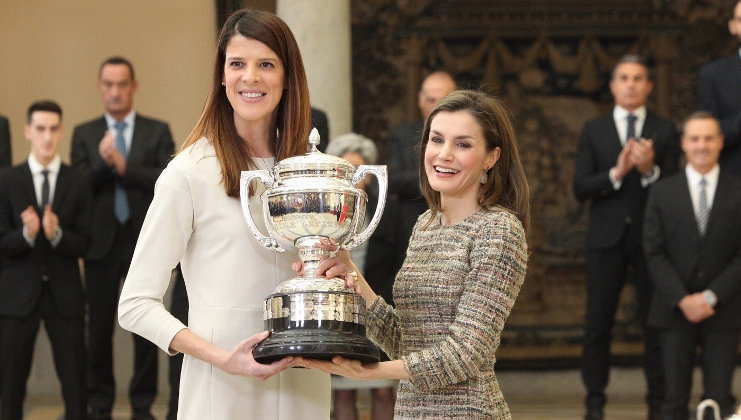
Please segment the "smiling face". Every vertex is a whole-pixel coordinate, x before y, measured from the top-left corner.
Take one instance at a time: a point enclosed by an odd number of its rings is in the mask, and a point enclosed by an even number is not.
[[[462,198],[477,203],[481,175],[495,164],[501,152],[498,147],[490,151],[486,151],[486,140],[480,124],[472,115],[464,111],[449,112],[442,111],[435,114],[430,124],[430,132],[425,149],[424,158],[425,173],[432,189],[440,193],[441,200],[448,198]]]
[[[686,122],[684,128],[684,132],[682,136],[681,145],[687,159],[687,163],[693,167],[699,173],[704,174],[710,171],[718,162],[723,145],[723,137],[718,122],[712,118],[704,118],[700,119],[691,119]]]
[[[56,155],[63,134],[61,122],[61,117],[57,112],[43,111],[36,111],[30,116],[29,123],[25,126],[24,133],[26,138],[31,144],[31,153],[38,162],[45,166],[49,164]]]
[[[223,82],[225,86],[227,97],[234,111],[235,124],[239,126],[251,122],[264,121],[274,121],[285,85],[284,76],[285,72],[283,64],[275,52],[262,42],[239,35],[234,35],[227,44],[225,57]]]
[[[616,67],[610,85],[610,89],[616,104],[629,111],[632,111],[646,104],[648,97],[652,90],[653,85],[649,78],[647,69],[643,64],[631,62],[623,62]]]

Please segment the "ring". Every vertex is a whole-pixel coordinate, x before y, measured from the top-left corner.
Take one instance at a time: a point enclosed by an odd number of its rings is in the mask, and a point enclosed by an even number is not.
[[[357,279],[357,272],[355,271],[349,271],[346,275],[346,276],[348,275],[352,275],[353,277],[353,279]]]

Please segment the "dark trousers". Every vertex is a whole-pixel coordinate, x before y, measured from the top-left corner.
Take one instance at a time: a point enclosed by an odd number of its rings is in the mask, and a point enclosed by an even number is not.
[[[136,240],[136,236],[130,225],[118,225],[110,252],[100,260],[86,261],[85,266],[89,304],[88,371],[88,397],[91,408],[97,413],[109,413],[113,405],[115,396],[115,383],[113,369],[113,355],[112,340],[118,305],[118,297],[121,280],[127,274]],[[129,399],[134,413],[148,412],[156,396],[157,390],[157,347],[149,341],[133,333],[134,344],[134,369],[129,388]]]
[[[656,331],[645,324],[652,291],[640,242],[640,235],[636,228],[628,226],[622,240],[614,248],[589,250],[587,265],[587,305],[585,338],[582,359],[582,378],[587,390],[586,407],[603,407],[606,401],[605,390],[609,379],[611,335],[619,297],[627,278],[628,266],[633,267],[631,272],[637,296],[638,315],[642,323],[645,347],[644,356],[644,369],[648,390],[646,400],[652,409],[658,409],[663,399],[663,370],[660,355],[660,344]]]
[[[56,372],[61,384],[66,419],[85,419],[87,414],[87,404],[85,386],[85,364],[84,317],[63,317],[57,310],[47,286],[44,286],[38,303],[29,316],[23,318],[7,317],[0,318],[0,328],[3,332],[0,352],[3,356],[0,360],[0,369],[2,373],[2,380],[0,384],[0,392],[2,399],[0,410],[0,420],[21,420],[23,416],[23,405],[26,394],[26,386],[32,363],[36,338],[42,319],[51,344]]]
[[[688,405],[692,382],[693,363],[698,345],[702,347],[702,355],[703,399],[711,398],[721,406],[721,417],[725,418],[733,413],[735,400],[730,391],[735,364],[735,359],[739,336],[739,330],[710,330],[701,325],[693,325],[680,329],[662,330],[660,334],[662,358],[664,363],[666,396],[662,408],[663,418],[667,420],[686,420],[688,416]]]
[[[180,353],[169,358],[169,374],[168,378],[171,393],[168,407],[167,420],[175,420],[177,417],[180,379],[184,354]],[[188,309],[188,300],[184,280],[179,265],[176,271],[176,278],[172,293],[171,310],[172,315],[187,325]]]

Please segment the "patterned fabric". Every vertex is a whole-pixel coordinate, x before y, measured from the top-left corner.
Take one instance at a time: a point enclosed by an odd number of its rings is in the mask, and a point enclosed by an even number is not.
[[[420,216],[414,229],[406,259],[395,281],[393,297],[398,309],[394,309],[380,297],[369,308],[366,319],[368,336],[394,359],[402,359],[411,378],[400,383],[395,411],[395,419],[510,419],[511,415],[497,382],[494,370],[496,350],[500,341],[500,335],[524,280],[527,261],[527,249],[525,233],[520,221],[512,214],[501,209],[481,210],[453,226],[441,226],[439,215],[428,227],[429,211]]]

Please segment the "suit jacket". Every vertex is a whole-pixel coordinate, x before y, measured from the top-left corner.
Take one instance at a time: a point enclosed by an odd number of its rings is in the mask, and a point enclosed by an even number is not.
[[[102,117],[75,127],[72,138],[71,155],[72,166],[85,169],[92,184],[93,198],[92,223],[92,237],[88,259],[93,260],[100,259],[109,252],[118,222],[114,213],[114,202],[115,182],[118,177],[99,155],[98,146],[107,129],[106,118]],[[136,114],[131,146],[128,157],[126,174],[120,180],[126,190],[130,209],[130,219],[134,232],[138,235],[148,208],[153,197],[154,184],[174,153],[174,144],[169,128],[166,123]]]
[[[736,53],[708,64],[701,68],[700,75],[698,98],[698,108],[711,112],[720,119],[722,129],[724,136],[724,146],[721,153],[720,162],[721,167],[737,177],[741,177],[741,56],[737,51]]]
[[[712,290],[718,297],[715,315],[704,321],[710,328],[740,328],[741,322],[741,222],[741,181],[721,170],[705,235],[701,237],[696,221],[685,173],[680,173],[655,185],[650,192],[646,212],[643,235],[644,247],[648,267],[655,289],[648,317],[649,325],[661,328],[671,328],[690,325],[676,304],[686,295],[708,289]]]
[[[312,126],[318,130],[320,137],[320,142],[317,147],[320,151],[325,152],[330,140],[329,135],[329,131],[328,120],[327,116],[325,112],[317,108],[311,107],[311,118]]]
[[[641,186],[641,175],[633,169],[623,180],[620,188],[615,191],[609,177],[609,170],[615,165],[622,147],[612,112],[586,123],[579,140],[575,164],[575,173],[573,187],[576,196],[580,201],[591,200],[590,213],[587,236],[587,245],[589,249],[599,249],[612,247],[620,241],[627,225],[632,223],[637,224],[639,229],[642,222],[648,188]],[[677,171],[679,159],[679,147],[678,134],[672,122],[648,110],[640,137],[652,139],[655,153],[655,163],[660,169],[660,177],[663,178]]]
[[[62,164],[57,178],[52,207],[53,212],[57,214],[62,232],[62,239],[54,249],[40,229],[32,248],[22,235],[23,225],[20,215],[30,205],[36,207],[40,218],[42,213],[38,206],[29,164],[25,162],[0,174],[0,253],[4,262],[4,267],[0,276],[0,316],[24,317],[30,314],[39,298],[45,277],[58,311],[64,316],[83,316],[85,308],[85,298],[77,259],[84,256],[88,248],[90,232],[90,190],[89,183],[81,172]]]
[[[0,167],[10,166],[12,162],[11,150],[10,135],[9,123],[7,118],[0,116]]]

